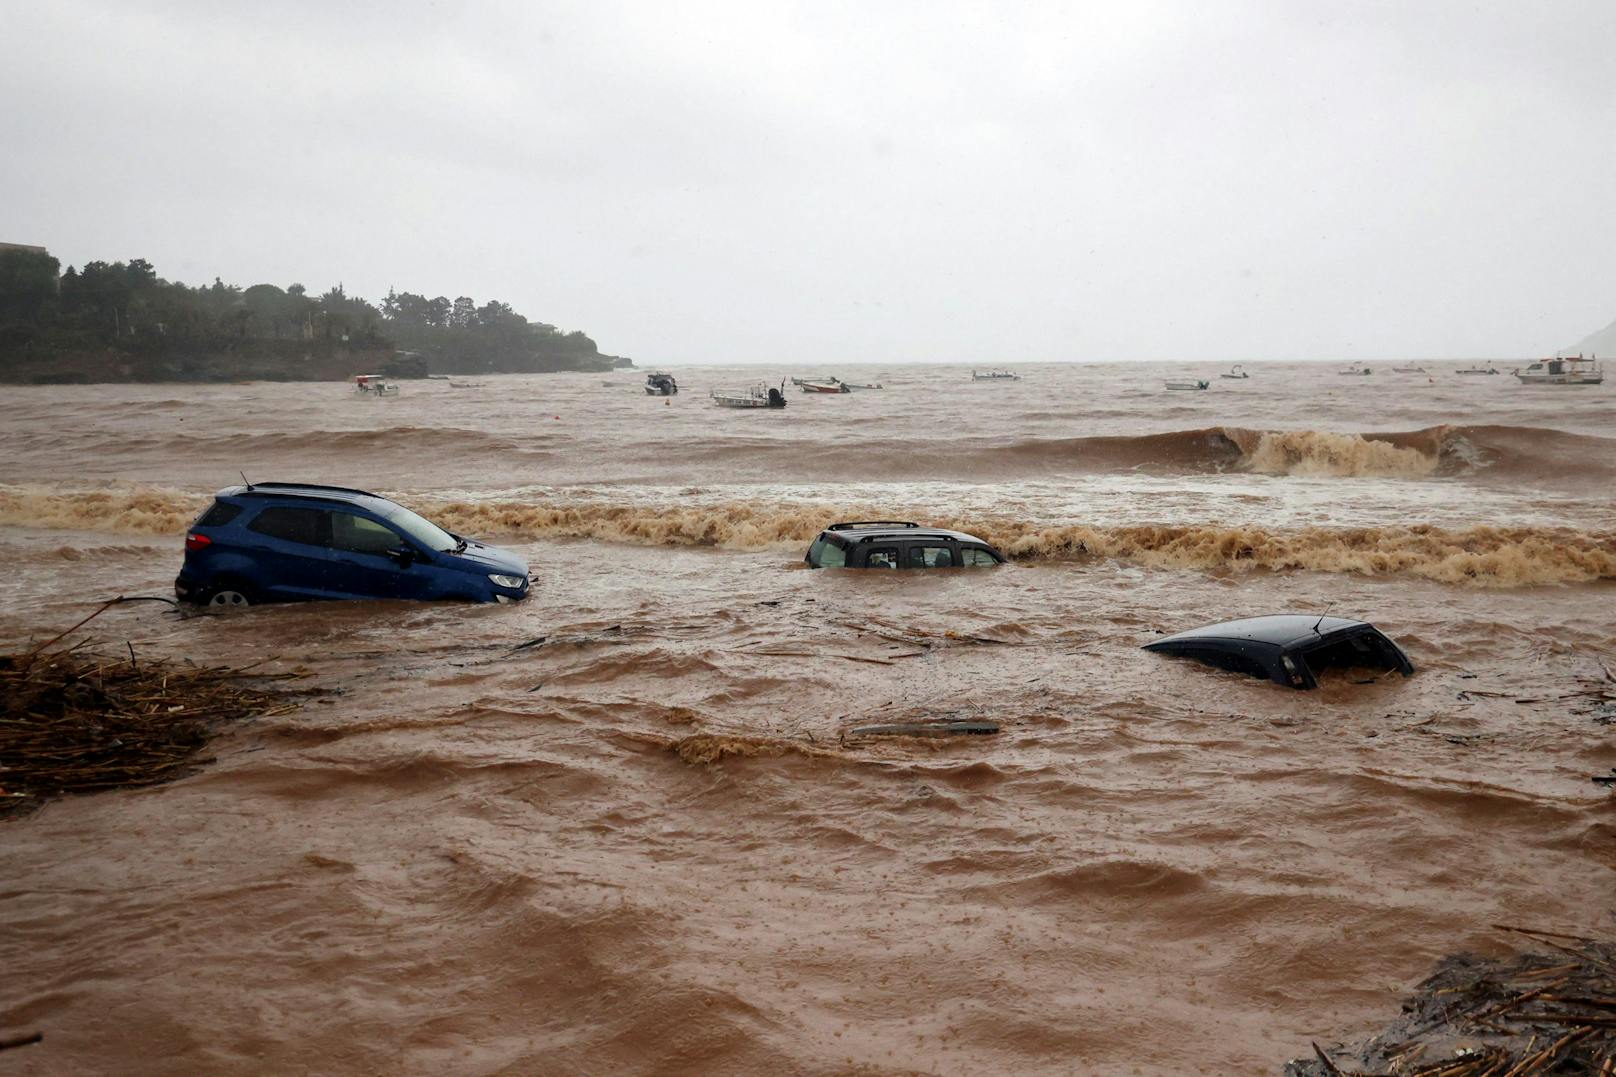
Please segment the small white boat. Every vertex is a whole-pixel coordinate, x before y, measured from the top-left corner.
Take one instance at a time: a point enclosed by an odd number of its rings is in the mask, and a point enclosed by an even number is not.
[[[355,380],[355,393],[362,395],[376,397],[386,397],[397,396],[400,390],[398,384],[386,381],[384,375],[356,375]]]
[[[1423,374],[1427,372],[1423,367],[1417,364],[1411,364],[1402,366],[1392,366],[1393,373],[1408,374]]]
[[[1022,376],[1002,368],[996,368],[980,372],[973,368],[971,375],[973,381],[987,381],[1020,380]]]
[[[843,382],[844,387],[851,391],[876,390],[884,390],[884,385],[880,383],[866,383],[862,384],[856,383],[847,383]]]
[[[1208,390],[1210,386],[1210,381],[1206,379],[1196,379],[1192,380],[1167,380],[1164,387],[1169,390],[1192,391],[1201,391]]]
[[[449,386],[454,389],[479,389],[485,387],[485,383],[472,381],[450,381]]]
[[[1235,364],[1229,372],[1220,374],[1220,378],[1225,379],[1237,380],[1249,378],[1249,373],[1245,372],[1241,364]]]
[[[713,389],[710,395],[716,405],[733,408],[784,408],[787,402],[781,390],[760,382],[746,387]]]
[[[1455,373],[1459,375],[1466,375],[1470,376],[1483,375],[1497,375],[1501,372],[1490,364],[1484,367],[1478,365],[1465,368],[1458,369]]]
[[[437,380],[448,381],[452,379],[452,375],[444,374],[429,374],[425,376],[431,380]]]
[[[1366,365],[1356,364],[1352,364],[1338,371],[1338,374],[1342,376],[1367,376],[1372,374],[1372,369]]]
[[[821,382],[802,380],[794,381],[803,393],[826,394],[843,394],[851,392],[851,388],[833,377],[827,381]]]
[[[1542,385],[1599,385],[1604,379],[1602,368],[1593,356],[1585,359],[1580,354],[1576,356],[1558,357],[1533,362],[1523,370],[1514,370],[1513,374],[1521,384]]]

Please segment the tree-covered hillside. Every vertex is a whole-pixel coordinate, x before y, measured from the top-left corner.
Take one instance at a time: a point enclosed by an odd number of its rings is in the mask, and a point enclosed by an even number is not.
[[[341,283],[313,296],[301,284],[236,286],[217,279],[210,285],[194,287],[160,278],[152,264],[142,259],[111,263],[95,262],[62,271],[56,258],[35,249],[0,248],[0,381],[228,380],[248,378],[292,380],[342,378],[366,371],[418,376],[430,371],[524,372],[610,369],[630,362],[601,354],[587,335],[528,320],[506,304],[391,292],[380,306],[346,293]]]

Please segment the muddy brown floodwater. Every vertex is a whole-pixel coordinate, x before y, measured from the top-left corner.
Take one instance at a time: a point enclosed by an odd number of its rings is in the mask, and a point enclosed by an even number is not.
[[[1608,712],[1577,693],[1616,666],[1616,394],[1452,375],[1337,378],[1332,368],[1249,364],[1253,377],[1194,394],[1158,391],[1168,367],[1031,367],[1017,384],[974,384],[954,367],[826,370],[888,388],[844,397],[792,396],[784,413],[733,413],[709,406],[707,388],[782,372],[688,368],[671,403],[640,395],[638,374],[489,378],[481,391],[410,382],[397,400],[359,400],[335,384],[9,388],[0,404],[0,645],[47,638],[114,594],[169,594],[186,524],[234,475],[372,487],[530,559],[535,597],[514,608],[355,602],[180,617],[154,604],[116,607],[88,626],[104,647],[289,673],[324,691],[296,712],[228,729],[202,772],[167,786],[59,800],[0,827],[0,1036],[42,1030],[42,1044],[0,1053],[0,1072],[1272,1073],[1315,1040],[1362,1038],[1442,954],[1500,950],[1494,922],[1610,936],[1616,891],[1616,798],[1588,779],[1616,765]],[[1160,633],[1240,615],[1324,610],[1372,620],[1405,648],[1419,672],[1298,692],[1139,650]],[[888,574],[804,570],[806,540],[844,512],[955,522],[1004,544],[1016,561],[993,570]],[[1000,734],[950,739],[846,737],[852,725],[941,718],[997,720]]]

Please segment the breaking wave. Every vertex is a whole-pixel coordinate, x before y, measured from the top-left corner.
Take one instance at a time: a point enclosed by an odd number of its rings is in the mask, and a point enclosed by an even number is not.
[[[1616,478],[1616,440],[1530,427],[1441,425],[1413,431],[1346,433],[1311,430],[1258,430],[1227,426],[1130,437],[1098,437],[1019,442],[1005,451],[1021,465],[1064,463],[1086,471],[1138,469],[1174,472],[1241,471],[1280,476],[1359,478],[1419,478],[1485,474],[1488,478],[1530,482],[1571,480],[1579,484],[1607,483]]]
[[[1020,478],[1046,474],[1095,474],[1136,470],[1156,474],[1241,472],[1294,477],[1419,479],[1456,477],[1475,481],[1585,488],[1616,481],[1616,439],[1531,427],[1440,425],[1417,430],[1361,433],[1312,430],[1269,430],[1222,426],[1130,436],[1104,435],[1064,438],[950,438],[946,454],[950,463],[976,476]],[[881,478],[937,479],[938,446],[908,439],[876,438],[837,441],[814,449],[814,461],[823,472],[858,479],[878,473]],[[759,439],[727,440],[685,454],[692,463],[749,473],[797,471],[803,446]]]
[[[1586,583],[1616,579],[1616,531],[1537,526],[1445,528],[1426,525],[1295,529],[1221,525],[1066,525],[988,515],[937,520],[937,524],[980,535],[1020,562],[1099,558],[1123,560],[1154,568],[1212,571],[1297,570],[1412,577],[1486,588]],[[518,540],[566,538],[749,551],[802,549],[830,519],[870,518],[883,512],[869,506],[732,501],[679,507],[588,502],[538,504],[512,500],[419,502],[425,513],[453,531]],[[133,535],[173,535],[182,532],[207,503],[208,498],[157,489],[64,492],[51,488],[0,488],[0,524]]]

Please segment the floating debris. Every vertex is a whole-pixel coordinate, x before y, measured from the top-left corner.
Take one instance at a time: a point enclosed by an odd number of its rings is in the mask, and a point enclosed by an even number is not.
[[[986,735],[997,734],[1000,730],[999,723],[990,721],[949,721],[945,722],[914,722],[879,724],[854,727],[847,732],[851,736],[920,736],[929,737],[959,735]]]
[[[1404,1016],[1379,1035],[1355,1047],[1338,1046],[1329,1052],[1314,1045],[1314,1057],[1291,1060],[1284,1069],[1285,1077],[1534,1077],[1544,1074],[1616,1074],[1616,945],[1581,936],[1497,925],[1496,929],[1523,936],[1553,953],[1528,953],[1509,961],[1493,961],[1465,953],[1445,959],[1403,1004]]]
[[[223,722],[290,711],[300,704],[288,701],[291,693],[243,683],[261,675],[225,668],[205,668],[137,658],[132,645],[115,657],[100,656],[74,647],[56,651],[43,650],[68,632],[27,653],[0,655],[0,816],[26,811],[55,796],[163,783],[191,773],[203,761],[196,756]]]

